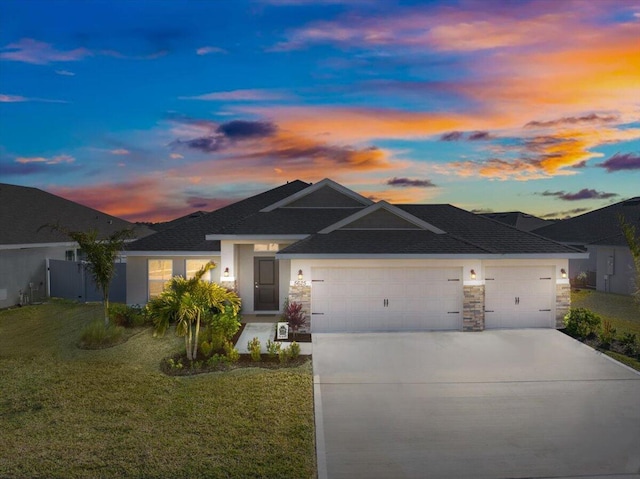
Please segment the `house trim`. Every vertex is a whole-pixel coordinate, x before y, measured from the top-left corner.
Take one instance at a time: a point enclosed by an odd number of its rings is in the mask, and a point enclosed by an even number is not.
[[[10,244],[0,245],[0,250],[26,249],[31,248],[61,247],[69,247],[78,246],[78,242],[57,242],[53,243],[37,243],[15,244]]]
[[[328,186],[341,193],[363,204],[363,206],[368,206],[374,204],[373,201],[327,178],[325,178],[319,182],[281,200],[260,210],[260,212],[269,212],[279,208],[286,207],[286,205],[294,202],[299,199],[304,197],[326,186]]]
[[[222,255],[220,251],[185,251],[181,250],[169,251],[129,251],[125,249],[122,253],[127,256],[134,257],[145,257],[149,256],[158,257],[162,257],[169,256],[173,257],[177,256],[184,257],[189,257],[218,256]]]
[[[209,241],[214,240],[235,240],[251,242],[255,240],[263,241],[268,240],[269,242],[276,243],[281,241],[301,240],[307,238],[309,234],[286,234],[282,235],[264,234],[245,235],[227,234],[206,234],[205,239]]]
[[[444,231],[432,225],[401,209],[394,206],[383,200],[371,205],[366,208],[359,211],[319,231],[318,234],[328,234],[343,227],[380,209],[383,209],[419,227],[425,230],[431,231],[437,234],[444,234]]]
[[[384,253],[386,254],[364,253],[331,254],[309,253],[276,253],[277,259],[477,259],[481,260],[490,259],[583,259],[588,258],[588,253],[552,253],[502,254],[402,254]]]

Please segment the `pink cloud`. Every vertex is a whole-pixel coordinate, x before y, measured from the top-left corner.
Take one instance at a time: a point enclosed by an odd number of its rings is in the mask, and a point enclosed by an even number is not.
[[[122,156],[129,155],[131,152],[128,150],[123,148],[119,148],[119,149],[110,150],[110,153],[117,156]]]
[[[281,100],[287,98],[288,96],[280,92],[256,89],[242,89],[240,90],[222,91],[193,96],[182,96],[178,99],[187,100],[220,101],[268,101]]]
[[[58,155],[50,158],[40,157],[17,157],[14,161],[20,164],[40,163],[50,165],[62,164],[66,163],[66,164],[75,162],[75,158],[69,155],[64,154],[62,155]]]
[[[67,101],[61,100],[45,99],[41,98],[29,97],[25,97],[20,95],[16,95],[0,94],[0,103],[10,103],[33,102],[56,103],[68,103]]]
[[[210,54],[215,53],[227,53],[227,51],[221,48],[213,46],[203,46],[205,47],[201,47],[196,50],[196,54],[201,56]]]
[[[0,59],[43,65],[54,62],[62,62],[77,61],[92,55],[92,52],[84,48],[79,48],[65,51],[61,50],[56,50],[51,44],[39,41],[29,38],[24,38],[17,42],[9,44],[2,48],[3,52],[0,52]]]

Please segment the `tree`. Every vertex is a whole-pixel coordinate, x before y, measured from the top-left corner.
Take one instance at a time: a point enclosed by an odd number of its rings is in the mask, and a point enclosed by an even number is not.
[[[180,276],[173,277],[159,296],[151,300],[147,306],[153,318],[156,336],[163,336],[169,328],[171,323],[176,322],[176,335],[185,338],[185,346],[187,359],[192,361],[197,358],[200,329],[203,322],[209,323],[222,313],[227,313],[230,309],[236,318],[240,309],[241,301],[237,294],[217,284],[202,280],[203,275],[215,267],[214,262],[209,262],[198,271],[194,277],[188,280]]]
[[[626,221],[624,216],[620,215],[618,219],[625,239],[630,249],[634,264],[635,270],[635,288],[633,295],[637,303],[640,304],[640,238],[636,231],[636,226]]]
[[[93,229],[87,232],[77,231],[72,231],[65,227],[58,224],[44,226],[63,233],[76,242],[80,248],[86,255],[88,266],[96,284],[102,292],[103,297],[104,317],[105,326],[109,326],[109,291],[111,281],[115,274],[115,261],[119,253],[124,249],[125,240],[135,237],[132,229],[125,229],[114,232],[107,238],[103,240],[97,238],[99,234],[97,230]]]

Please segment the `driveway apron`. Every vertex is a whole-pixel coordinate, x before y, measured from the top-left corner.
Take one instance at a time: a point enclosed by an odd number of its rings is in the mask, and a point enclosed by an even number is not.
[[[484,331],[480,333],[443,332],[343,334],[313,334],[313,355],[316,434],[319,478],[408,478],[615,477],[640,477],[640,374],[608,358],[558,331],[529,329]]]

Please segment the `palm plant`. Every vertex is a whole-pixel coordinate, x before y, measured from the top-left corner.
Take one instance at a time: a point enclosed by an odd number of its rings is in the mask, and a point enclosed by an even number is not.
[[[155,328],[155,335],[163,336],[169,328],[171,323],[176,322],[176,335],[185,338],[185,347],[188,360],[195,360],[197,356],[200,330],[202,322],[212,322],[218,313],[230,309],[236,317],[241,306],[241,301],[237,294],[217,284],[202,280],[203,275],[215,267],[214,262],[209,262],[198,271],[194,277],[188,280],[179,276],[172,278],[165,289],[160,295],[149,302],[148,308],[152,316]]]

